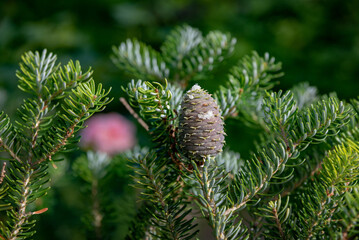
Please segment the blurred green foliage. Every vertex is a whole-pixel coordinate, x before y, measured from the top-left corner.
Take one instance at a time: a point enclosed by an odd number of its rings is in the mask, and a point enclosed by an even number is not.
[[[301,82],[307,82],[312,86],[316,86],[321,94],[336,91],[340,98],[348,99],[358,96],[359,80],[359,1],[319,0],[239,0],[210,1],[206,0],[154,0],[150,1],[142,0],[70,0],[54,1],[32,0],[1,0],[0,5],[0,106],[11,114],[20,103],[21,93],[18,89],[15,74],[21,54],[26,51],[47,49],[57,53],[63,63],[71,59],[79,59],[84,68],[93,67],[95,80],[103,83],[105,88],[113,87],[111,94],[116,100],[123,94],[120,86],[130,81],[129,76],[118,70],[110,60],[111,48],[128,38],[136,38],[158,49],[166,36],[175,26],[185,23],[198,28],[206,34],[211,30],[218,30],[231,33],[238,40],[235,52],[231,58],[215,72],[212,78],[199,84],[211,92],[227,80],[222,78],[228,71],[229,67],[237,63],[238,59],[254,50],[262,54],[267,51],[283,63],[283,70],[285,74],[277,88],[287,89]],[[63,166],[63,171],[68,177],[58,176],[61,180],[54,185],[48,201],[49,212],[42,215],[38,239],[85,239],[81,215],[82,198],[77,188],[81,183],[75,176],[71,179],[71,167]],[[128,170],[124,164],[120,164],[118,176],[122,176],[123,180],[114,180],[114,186],[123,195],[118,204],[120,208],[126,209],[134,193],[127,189],[128,179],[120,174]],[[229,121],[226,126],[233,137],[229,136],[229,145],[235,141],[252,142],[237,136],[255,136],[249,129],[242,135],[243,128],[232,127],[238,122]],[[119,101],[113,101],[106,110],[127,113]],[[139,143],[146,143],[144,131],[139,130]],[[245,149],[247,145],[242,145],[240,151]]]
[[[79,59],[83,64],[94,66],[96,80],[115,86],[112,95],[118,95],[122,91],[115,85],[121,85],[128,80],[128,77],[118,72],[109,59],[112,45],[116,45],[129,37],[135,37],[157,48],[171,29],[180,24],[186,23],[205,32],[215,29],[229,32],[238,39],[237,50],[232,59],[231,65],[244,55],[255,49],[260,53],[267,51],[284,63],[285,78],[279,87],[287,88],[299,82],[306,81],[319,88],[320,93],[337,91],[339,96],[345,98],[355,97],[359,84],[357,77],[359,73],[359,17],[358,13],[359,1],[349,1],[329,0],[325,1],[291,0],[244,0],[238,1],[230,0],[218,1],[198,0],[194,1],[184,0],[123,1],[115,0],[85,0],[39,1],[3,0],[0,5],[0,86],[13,90],[16,82],[13,73],[21,54],[26,51],[47,48],[51,51],[60,52],[63,58]],[[118,103],[114,102],[112,108],[117,108]]]

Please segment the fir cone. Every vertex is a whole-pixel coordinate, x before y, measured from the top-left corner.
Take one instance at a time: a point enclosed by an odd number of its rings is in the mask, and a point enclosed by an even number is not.
[[[182,102],[179,120],[179,144],[182,151],[186,157],[193,160],[202,162],[208,156],[213,157],[222,151],[224,140],[223,121],[220,114],[218,106],[213,98],[197,84],[196,84],[186,93]]]

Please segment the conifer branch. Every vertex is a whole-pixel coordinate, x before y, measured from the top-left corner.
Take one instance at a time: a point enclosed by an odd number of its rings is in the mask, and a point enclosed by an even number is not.
[[[158,159],[154,153],[150,153],[143,158],[133,159],[132,161],[138,165],[138,167],[134,167],[138,176],[135,176],[138,188],[142,189],[141,193],[144,200],[148,200],[154,205],[156,210],[148,214],[153,215],[151,220],[156,229],[156,237],[167,239],[192,239],[197,233],[198,231],[190,232],[197,226],[193,224],[193,218],[185,219],[191,211],[191,209],[187,209],[186,205],[182,200],[182,198],[173,199],[174,194],[180,186],[176,181],[172,182],[168,182],[166,174],[161,173],[162,166],[158,164]]]
[[[293,217],[300,220],[295,223],[303,230],[294,233],[299,237],[305,239],[310,239],[321,233],[322,229],[331,224],[334,212],[338,209],[339,203],[343,201],[344,194],[352,188],[355,184],[352,180],[357,178],[359,175],[358,160],[359,162],[359,146],[351,140],[349,140],[344,144],[337,146],[327,154],[323,162],[322,167],[321,174],[317,176],[305,186],[303,185],[297,193],[292,197],[295,199],[301,199],[295,207],[302,210]]]
[[[196,191],[194,195],[196,198],[197,205],[199,205],[203,216],[207,219],[213,231],[215,238],[219,240],[232,239],[243,237],[247,230],[245,226],[243,226],[241,221],[236,221],[234,216],[225,214],[226,208],[223,204],[225,200],[225,194],[226,188],[225,184],[227,175],[223,173],[223,170],[216,168],[214,160],[210,157],[208,157],[205,162],[203,167],[199,169],[196,163],[192,160],[192,165],[194,168],[194,180],[196,180],[200,192]]]
[[[57,145],[53,146],[52,150],[50,151],[41,158],[34,162],[33,165],[37,165],[42,163],[47,160],[49,160],[51,163],[52,157],[55,154],[68,143],[68,140],[73,136],[75,129],[76,125],[77,126],[76,122],[75,124],[72,124],[68,129],[66,133],[62,138],[61,140]],[[82,117],[84,116],[79,116]]]
[[[134,220],[133,220],[128,233],[125,239],[128,240],[146,239],[150,239],[151,237],[150,233],[148,232],[151,232],[151,228],[153,228],[150,222],[153,216],[147,213],[151,212],[155,212],[155,206],[150,204],[149,202],[143,202],[139,209],[138,210]]]
[[[194,173],[198,182],[200,186],[201,192],[202,194],[196,198],[203,198],[199,202],[205,210],[204,216],[208,219],[210,225],[217,240],[222,240],[227,239],[224,229],[221,225],[218,225],[218,219],[220,215],[218,207],[216,202],[214,199],[217,191],[211,187],[211,178],[207,175],[209,175],[208,170],[209,172],[208,166],[211,159],[207,159],[207,161],[201,170],[199,170],[196,163],[192,162],[195,169]]]
[[[283,231],[282,226],[280,222],[277,210],[274,207],[273,210],[273,215],[275,219],[276,225],[278,229],[280,235],[283,240],[287,239],[286,238],[286,237]]]
[[[27,222],[30,215],[27,211],[28,202],[28,198],[29,198],[31,193],[29,185],[31,180],[33,171],[32,170],[28,164],[27,168],[23,169],[28,173],[25,177],[21,182],[21,189],[24,189],[23,190],[20,194],[19,208],[17,213],[16,214],[16,220],[11,232],[10,233],[9,240],[14,240],[18,239],[18,236],[22,234],[23,230],[23,226],[25,222]]]
[[[319,172],[321,168],[322,162],[318,162],[309,174],[304,174],[298,181],[294,183],[294,185],[282,191],[281,196],[282,197],[283,197],[287,196],[293,192],[298,188],[305,182],[309,179],[308,178],[312,177],[317,173]]]
[[[15,160],[20,163],[21,163],[21,160],[19,156],[14,152],[13,151],[9,145],[8,147],[7,143],[6,145],[4,141],[0,136],[0,148],[2,148],[9,153],[10,156]]]
[[[357,228],[359,224],[359,205],[358,201],[359,191],[358,187],[354,187],[352,192],[346,192],[345,195],[344,201],[339,204],[341,204],[340,208],[340,212],[336,214],[335,219],[339,221],[340,225],[338,226],[342,226],[343,230],[341,234],[342,239],[345,240],[351,239],[351,237],[356,235],[358,234],[358,230]]]
[[[161,217],[165,220],[166,228],[167,228],[170,235],[171,235],[171,239],[175,240],[179,240],[180,238],[179,234],[175,229],[174,223],[172,222],[170,218],[171,214],[168,210],[168,205],[166,204],[165,197],[163,194],[162,190],[162,186],[156,181],[155,177],[152,172],[153,171],[145,166],[143,166],[149,180],[149,182],[152,182],[152,186],[151,186],[155,193],[162,209],[158,212],[163,216]]]
[[[260,103],[265,95],[265,91],[271,89],[276,83],[274,80],[283,76],[281,69],[281,63],[277,61],[266,52],[262,58],[256,51],[251,54],[242,58],[237,65],[232,68],[228,77],[229,80],[225,86],[220,86],[219,90],[215,93],[215,97],[222,111],[222,115],[224,118],[231,117],[236,117],[239,113],[247,125],[252,126],[260,126],[264,127],[263,117],[263,110]]]
[[[218,31],[210,31],[203,40],[190,51],[187,56],[183,57],[180,62],[174,70],[176,72],[177,80],[181,85],[185,89],[189,81],[194,80],[199,80],[204,78],[209,71],[213,70],[214,66],[223,61],[224,57],[226,57],[233,52],[234,46],[237,40],[229,35],[231,34],[224,34]]]
[[[3,149],[11,156],[13,160],[15,160],[20,163],[21,163],[21,159],[19,155],[20,147],[16,150],[14,149],[18,146],[15,142],[16,137],[17,139],[16,133],[14,133],[13,125],[11,123],[10,119],[4,112],[0,112],[0,150]]]
[[[64,69],[56,64],[56,56],[44,50],[42,54],[29,52],[24,55],[17,75],[19,79],[19,88],[35,96],[24,101],[23,105],[17,110],[21,118],[13,127],[8,117],[1,112],[0,117],[0,147],[6,150],[15,161],[11,162],[10,173],[6,180],[7,189],[6,202],[10,204],[12,208],[6,209],[9,220],[5,224],[1,224],[1,232],[3,237],[7,239],[24,239],[30,237],[34,234],[35,220],[30,220],[30,216],[46,212],[47,208],[32,212],[28,212],[28,205],[47,193],[48,187],[43,186],[48,182],[46,160],[50,160],[57,153],[70,143],[76,142],[73,138],[74,133],[80,128],[85,120],[97,111],[101,111],[110,100],[107,96],[108,92],[103,91],[101,85],[96,87],[90,72],[82,74],[81,67],[77,61],[74,65],[71,61]],[[61,105],[64,110],[61,114],[57,106]],[[52,100],[58,100],[54,104]]]
[[[176,28],[166,37],[166,41],[164,43],[161,47],[161,50],[164,56],[164,58],[170,65],[172,68],[179,69],[183,68],[183,64],[182,60],[189,55],[191,55],[191,51],[199,45],[203,39],[202,33],[197,29],[187,25],[183,25]],[[178,83],[179,79],[179,74],[177,73],[175,79]]]
[[[282,199],[279,194],[276,200],[270,201],[266,204],[264,204],[264,207],[259,208],[259,212],[255,212],[255,214],[262,218],[262,224],[263,222],[262,230],[262,234],[266,237],[273,239],[281,239],[283,240],[288,239],[289,236],[288,229],[286,229],[286,223],[291,213],[291,208],[289,205],[289,197],[286,198],[286,202],[282,205]]]
[[[192,163],[193,169],[187,165],[191,160],[184,157],[187,153],[180,146],[182,139],[176,135],[177,112],[181,114],[180,102],[183,97],[183,91],[189,81],[202,79],[231,52],[234,41],[229,35],[218,32],[210,32],[206,37],[197,29],[184,25],[171,32],[161,48],[161,52],[145,53],[153,51],[147,46],[131,40],[121,44],[121,49],[114,49],[117,59],[113,59],[122,68],[126,68],[135,77],[152,80],[164,80],[153,76],[154,71],[159,76],[164,73],[158,66],[159,61],[168,71],[168,79],[176,82],[170,85],[148,82],[132,81],[125,90],[129,97],[129,106],[139,109],[139,115],[148,125],[156,154],[146,159],[147,171],[136,168],[136,180],[153,214],[146,216],[147,222],[140,229],[148,236],[161,238],[175,226],[169,224],[165,213],[172,214],[176,209],[182,213],[187,203],[177,190],[190,191],[198,205],[202,214],[209,222],[217,239],[227,239],[246,238],[246,226],[240,226],[244,213],[240,217],[236,214],[247,206],[246,213],[259,216],[260,222],[256,236],[272,239],[284,239],[290,237],[301,239],[313,238],[323,233],[329,233],[334,236],[350,236],[354,234],[352,221],[357,219],[355,214],[344,217],[337,213],[348,208],[345,204],[340,204],[345,193],[356,187],[357,170],[350,164],[343,168],[342,162],[356,162],[357,154],[353,143],[359,139],[358,124],[353,109],[358,111],[359,101],[353,101],[352,106],[340,101],[335,97],[319,97],[315,88],[311,87],[307,84],[300,85],[287,92],[274,92],[269,90],[276,84],[275,80],[283,75],[280,71],[282,65],[267,53],[260,57],[257,53],[245,57],[231,70],[228,83],[219,89],[215,95],[219,107],[222,111],[223,118],[236,117],[247,125],[263,129],[265,134],[257,145],[255,153],[246,161],[233,154],[228,156],[220,155],[217,159],[204,161],[204,168],[198,168],[203,162]],[[197,125],[187,129],[189,134],[196,134],[202,131]],[[142,59],[154,59],[155,65],[143,66]],[[201,122],[193,108],[192,118],[188,123]],[[329,229],[334,226],[344,230],[335,234]],[[199,140],[197,144],[203,148],[212,148]],[[189,170],[178,177],[178,168]],[[297,159],[302,154],[312,157]],[[336,175],[339,169],[343,170],[343,175]],[[167,205],[174,208],[163,211]],[[280,202],[286,196],[285,204]],[[171,164],[171,159],[178,167]],[[137,159],[134,165],[139,164]],[[182,184],[177,183],[179,178]]]
[[[260,152],[260,156],[254,156],[247,166],[247,171],[254,172],[260,171],[259,179],[255,179],[256,173],[249,177],[254,179],[249,180],[245,179],[244,175],[240,175],[238,180],[241,184],[254,181],[260,183],[252,187],[246,194],[242,194],[246,191],[244,186],[236,195],[242,196],[240,198],[234,195],[234,199],[241,200],[237,203],[234,203],[231,207],[226,210],[225,214],[231,214],[245,206],[252,198],[265,189],[268,185],[268,181],[276,175],[284,170],[285,164],[290,158],[296,158],[302,150],[306,148],[312,141],[323,141],[322,134],[328,132],[330,128],[344,125],[348,120],[352,113],[350,108],[346,108],[342,102],[338,102],[336,99],[332,98],[327,102],[320,102],[316,105],[312,105],[310,109],[299,117],[298,121],[299,129],[292,129],[295,125],[296,113],[295,102],[289,91],[288,93],[282,96],[281,93],[276,94],[274,93],[263,103],[267,108],[268,120],[271,124],[270,127],[280,135],[276,146],[271,143]],[[298,139],[296,142],[290,141],[282,133],[281,129],[285,129],[293,134],[292,139]],[[323,108],[325,112],[320,119],[318,112],[318,108]],[[252,170],[249,164],[253,164],[255,169]],[[270,171],[266,170],[266,165],[270,166]],[[296,131],[300,131],[300,137],[295,137],[298,136]],[[267,162],[262,168],[263,161]],[[278,109],[274,111],[276,105]],[[306,120],[306,124],[302,123]],[[272,107],[273,111],[270,110]]]
[[[343,240],[347,240],[351,239],[351,235],[352,236],[358,232],[355,228],[358,226],[359,220],[359,207],[358,209],[359,204],[357,202],[357,198],[353,198],[358,196],[358,192],[355,188],[353,193],[348,193],[347,191],[345,198],[346,206],[341,208],[345,211],[342,211],[343,219],[341,219],[341,221],[344,226],[341,236]]]
[[[132,74],[137,78],[142,79],[146,79],[156,81],[162,81],[169,76],[169,70],[166,65],[159,53],[143,43],[142,43],[135,39],[133,40],[127,38],[126,42],[121,43],[119,47],[113,47],[113,51],[114,55],[111,56],[112,60],[119,68],[128,72]]]
[[[56,72],[52,75],[52,79],[49,79],[46,83],[51,86],[47,88],[53,87],[53,92],[47,92],[45,96],[45,94],[39,95],[35,103],[38,112],[33,121],[32,131],[31,138],[31,145],[32,151],[30,151],[28,162],[32,162],[33,154],[32,154],[36,146],[40,130],[40,126],[42,121],[46,120],[46,115],[51,111],[51,107],[52,101],[57,99],[63,97],[65,92],[70,90],[77,86],[80,82],[86,82],[90,81],[90,77],[92,73],[91,68],[85,73],[82,72],[80,64],[77,60],[75,64],[71,61],[65,67],[61,68]],[[39,85],[38,87],[45,88],[46,86]],[[43,53],[46,54],[46,51]]]

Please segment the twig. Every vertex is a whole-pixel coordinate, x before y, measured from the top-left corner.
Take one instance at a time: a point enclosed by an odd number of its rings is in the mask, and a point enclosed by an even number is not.
[[[321,170],[322,161],[319,161],[315,167],[310,173],[306,175],[293,185],[293,186],[286,189],[281,193],[281,197],[284,197],[288,195],[293,192],[293,191],[299,187],[310,177],[314,176],[315,174],[316,173]]]
[[[32,165],[36,165],[41,163],[47,160],[52,161],[52,156],[56,153],[64,146],[68,143],[68,141],[72,136],[75,132],[75,129],[76,127],[79,123],[82,118],[85,114],[85,112],[82,113],[82,114],[78,116],[78,117],[74,122],[68,129],[65,136],[63,138],[53,149],[40,159],[35,162],[32,163]],[[86,106],[86,110],[87,112],[90,107],[90,104]],[[96,97],[97,96],[93,97],[96,98]]]
[[[6,162],[4,162],[3,165],[0,176],[0,183],[1,185],[5,177],[6,171]]]
[[[126,108],[130,113],[139,123],[146,131],[149,131],[149,127],[138,115],[132,108],[128,103],[125,98],[122,97],[119,99],[121,102]]]
[[[102,231],[101,233],[103,215],[102,214],[100,210],[100,205],[98,197],[98,180],[96,179],[94,179],[92,183],[92,202],[93,200],[92,207],[93,223],[95,230],[96,239],[99,240],[103,239],[102,238]]]
[[[8,152],[11,157],[20,163],[22,163],[22,162],[19,156],[7,145],[6,145],[4,140],[0,137],[0,149],[1,147],[3,148]]]
[[[276,208],[274,207],[273,206],[272,212],[274,216],[277,228],[278,228],[279,233],[281,237],[281,239],[285,240],[286,238],[286,237],[283,231],[280,220],[279,219],[278,213]]]
[[[19,199],[18,210],[15,216],[16,216],[16,220],[12,229],[9,237],[8,240],[14,240],[19,239],[18,236],[23,232],[24,228],[24,224],[26,224],[30,215],[27,212],[27,207],[29,204],[29,199],[31,196],[30,182],[32,177],[33,177],[33,172],[31,173],[30,169],[27,167],[24,172],[30,173],[25,176],[25,179],[22,179],[21,186],[21,192],[19,192],[20,197]]]
[[[74,125],[70,126],[66,134],[62,140],[49,152],[43,157],[35,162],[32,163],[32,165],[36,165],[41,163],[47,160],[51,161],[53,159],[51,159],[54,154],[58,152],[61,148],[62,147],[66,145],[69,138],[74,134],[75,128],[78,125],[76,124],[72,124]]]

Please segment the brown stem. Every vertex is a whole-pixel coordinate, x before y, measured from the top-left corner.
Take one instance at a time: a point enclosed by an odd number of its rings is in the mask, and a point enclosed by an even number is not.
[[[0,176],[0,183],[1,185],[5,177],[6,173],[6,162],[4,162],[3,165]]]
[[[130,113],[138,122],[146,131],[149,131],[149,127],[138,115],[127,102],[125,98],[121,97],[120,100],[121,102],[126,108]]]
[[[18,155],[12,151],[11,147],[7,146],[4,142],[2,138],[0,136],[0,147],[2,147],[8,152],[11,157],[20,163],[22,163],[22,161]]]
[[[279,233],[282,239],[285,240],[286,238],[284,233],[283,232],[281,224],[279,218],[277,210],[274,206],[272,210],[275,220],[276,224],[276,225],[279,231]]]
[[[92,182],[92,207],[93,223],[95,230],[96,239],[99,240],[103,239],[102,238],[101,227],[102,229],[102,222],[103,216],[100,210],[100,205],[98,197],[98,180],[96,179],[95,178]]]
[[[30,187],[30,180],[32,176],[33,171],[30,168],[30,166],[27,166],[25,170],[28,173],[22,183],[23,186],[21,187],[22,191],[20,194],[21,194],[21,200],[20,200],[18,212],[16,214],[16,218],[17,220],[11,232],[8,240],[16,240],[19,234],[21,234],[23,225],[27,220],[31,214],[27,214],[26,210],[28,203],[28,199],[31,194]]]
[[[66,145],[68,139],[74,134],[74,130],[77,125],[78,124],[74,124],[71,126],[70,127],[65,136],[60,143],[57,144],[52,150],[53,151],[48,152],[45,156],[33,163],[33,165],[36,165],[41,163],[47,160],[47,159],[51,160],[52,156],[57,152],[65,145]]]
[[[32,127],[34,130],[31,139],[31,146],[32,150],[34,150],[36,146],[36,143],[37,141],[40,128],[41,119],[40,117],[41,113],[47,109],[48,105],[48,101],[45,101],[44,106],[38,113],[36,117],[35,116],[34,126]],[[33,157],[33,151],[29,151],[29,156],[28,161],[27,163],[31,164]],[[39,98],[39,102],[40,101],[43,99]]]

